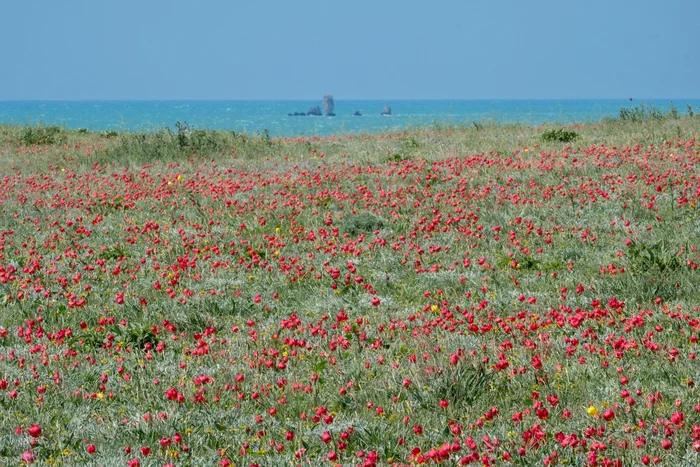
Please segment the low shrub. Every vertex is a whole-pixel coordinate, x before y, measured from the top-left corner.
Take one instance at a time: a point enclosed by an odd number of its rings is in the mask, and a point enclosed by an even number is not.
[[[357,215],[346,220],[343,230],[350,235],[355,236],[361,233],[369,233],[381,228],[384,227],[384,221],[374,214],[365,212]]]
[[[65,144],[67,141],[67,137],[65,131],[61,128],[57,126],[29,126],[22,128],[20,135],[20,143],[30,146],[37,144],[53,145],[58,144]]]
[[[541,140],[548,142],[562,142],[567,143],[573,141],[580,136],[575,132],[559,128],[545,131],[541,136]]]
[[[638,106],[633,106],[629,108],[620,108],[620,120],[626,121],[637,122],[652,120],[659,120],[664,118],[664,114],[658,109],[653,106],[646,106],[643,102]]]

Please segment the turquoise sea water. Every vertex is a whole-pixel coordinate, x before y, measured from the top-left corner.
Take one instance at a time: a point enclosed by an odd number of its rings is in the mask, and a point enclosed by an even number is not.
[[[437,124],[469,124],[473,121],[520,122],[535,124],[550,122],[564,123],[596,121],[606,116],[617,116],[621,107],[643,103],[667,111],[671,101],[662,99],[628,100],[397,100],[382,101],[362,100],[335,100],[335,117],[289,117],[288,113],[307,111],[309,107],[322,104],[320,99],[316,101],[65,101],[0,101],[0,123],[31,124],[38,122],[70,128],[86,128],[92,131],[110,130],[127,131],[157,130],[164,127],[174,128],[175,122],[187,122],[191,128],[230,130],[252,134],[267,130],[271,136],[325,136],[334,134],[390,132],[406,128]],[[700,113],[700,99],[677,99],[672,102],[681,114],[687,113],[687,104],[691,105],[696,113]],[[393,116],[387,117],[380,115],[386,103],[391,104]],[[363,113],[362,117],[351,116],[357,109]]]

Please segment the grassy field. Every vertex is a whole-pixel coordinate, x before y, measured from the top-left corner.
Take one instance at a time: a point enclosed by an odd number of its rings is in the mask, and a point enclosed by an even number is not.
[[[185,466],[587,465],[699,465],[700,459],[700,400],[696,392],[700,291],[700,146],[700,117],[665,118],[637,121],[614,120],[565,127],[480,124],[412,130],[396,134],[280,139],[231,133],[181,130],[147,134],[92,133],[45,127],[0,126],[0,465]]]

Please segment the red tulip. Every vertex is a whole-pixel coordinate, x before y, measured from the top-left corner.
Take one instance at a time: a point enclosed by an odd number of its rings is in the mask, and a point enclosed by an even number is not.
[[[26,450],[22,455],[22,460],[28,464],[29,464],[33,463],[36,459],[36,458],[34,454],[31,450]]]
[[[42,433],[42,431],[41,427],[35,424],[33,424],[29,427],[28,432],[31,437],[36,438],[40,437]]]

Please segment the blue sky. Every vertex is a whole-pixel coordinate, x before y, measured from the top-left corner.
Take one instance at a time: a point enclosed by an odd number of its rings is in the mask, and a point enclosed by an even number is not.
[[[3,68],[0,72],[0,100],[167,99],[310,99],[331,92],[337,99],[610,98],[700,98],[700,0],[655,0],[562,0],[402,1],[380,0],[327,1],[119,0],[10,0],[3,2],[0,24]]]

